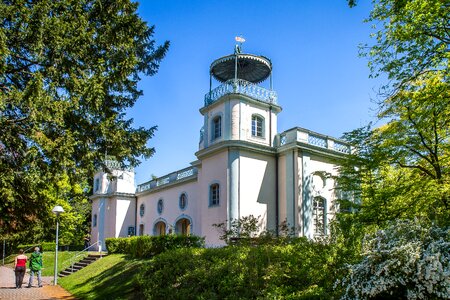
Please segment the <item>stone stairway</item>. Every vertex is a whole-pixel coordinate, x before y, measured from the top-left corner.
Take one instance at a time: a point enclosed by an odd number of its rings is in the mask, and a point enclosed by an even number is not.
[[[73,265],[73,269],[72,266],[71,266],[62,271],[57,275],[60,277],[64,277],[70,275],[87,266],[98,259],[102,257],[106,256],[106,254],[89,254],[88,256],[77,262]]]

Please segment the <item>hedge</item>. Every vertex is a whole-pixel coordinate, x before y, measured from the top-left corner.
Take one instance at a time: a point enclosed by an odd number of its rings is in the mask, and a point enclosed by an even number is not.
[[[157,256],[145,263],[137,279],[138,286],[147,299],[330,299],[335,296],[333,286],[337,273],[337,269],[341,266],[333,250],[333,246],[314,242],[303,239],[298,239],[287,245],[229,246],[221,248],[179,249],[168,251]]]
[[[50,251],[55,251],[56,243],[54,242],[41,242],[43,243],[29,244],[21,244],[17,246],[16,250],[22,249],[28,253],[33,252],[35,247],[39,247],[41,251],[41,252]],[[58,247],[60,251],[68,250],[75,251],[80,251],[84,249],[83,245],[59,245],[59,247]]]
[[[136,258],[149,258],[171,249],[186,248],[199,248],[204,246],[204,238],[192,235],[188,236],[178,235],[165,235],[163,236],[137,236],[122,238],[109,238],[105,239],[105,242],[108,253],[115,253],[128,254]]]

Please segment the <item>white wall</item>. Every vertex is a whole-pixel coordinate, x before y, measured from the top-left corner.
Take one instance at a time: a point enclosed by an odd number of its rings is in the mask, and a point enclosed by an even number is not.
[[[219,240],[219,232],[212,225],[228,221],[227,220],[228,200],[228,184],[227,180],[228,168],[228,152],[225,148],[225,150],[210,157],[204,158],[202,161],[202,166],[201,177],[199,177],[198,191],[199,195],[199,210],[201,218],[201,236],[205,236],[205,241],[207,245],[222,245],[225,243]],[[220,183],[220,205],[216,206],[209,206],[209,186],[214,183]]]
[[[128,227],[134,227],[135,211],[135,207],[136,199],[116,199],[116,224],[115,237],[124,236],[128,236]]]
[[[275,157],[268,156],[254,153],[241,151],[240,164],[240,217],[251,215],[261,217],[261,230],[269,229],[274,231],[275,227],[275,207],[276,195]]]

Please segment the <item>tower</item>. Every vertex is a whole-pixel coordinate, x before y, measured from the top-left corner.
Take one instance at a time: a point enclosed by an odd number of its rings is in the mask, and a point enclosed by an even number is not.
[[[231,221],[247,215],[261,216],[261,229],[275,229],[277,220],[276,209],[276,158],[275,137],[277,133],[277,116],[281,109],[277,102],[277,94],[272,88],[272,62],[266,57],[252,54],[242,53],[240,45],[236,45],[234,53],[220,58],[213,61],[210,67],[210,91],[205,95],[204,104],[200,111],[204,118],[204,122],[200,138],[199,151],[195,154],[202,163],[202,178],[217,178],[214,180],[208,179],[200,189],[210,189],[209,197],[210,205],[200,213],[206,221],[206,227],[215,221]],[[215,212],[212,208],[215,204],[215,190],[211,187],[215,185],[220,186],[220,192],[217,197],[221,198],[220,212]],[[213,89],[213,78],[220,84]]]
[[[92,202],[91,244],[98,243],[93,246],[97,249],[101,244],[104,249],[104,239],[110,237],[115,237],[131,235],[135,235],[135,216],[136,204],[134,174],[134,170],[130,169],[123,169],[121,165],[116,161],[112,160],[105,160],[106,169],[101,169],[94,175],[93,194],[90,198]]]

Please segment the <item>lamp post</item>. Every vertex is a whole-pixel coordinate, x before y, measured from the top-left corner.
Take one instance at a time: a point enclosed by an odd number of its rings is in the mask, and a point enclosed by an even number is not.
[[[57,266],[58,248],[58,243],[59,225],[59,215],[64,212],[64,210],[60,205],[59,207],[58,205],[54,207],[52,211],[55,215],[56,214],[57,219],[56,228],[56,240],[55,253],[54,272],[54,285],[57,285]]]

